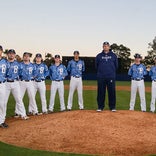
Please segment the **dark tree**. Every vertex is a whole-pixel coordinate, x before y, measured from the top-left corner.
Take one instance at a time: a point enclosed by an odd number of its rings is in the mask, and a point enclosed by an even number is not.
[[[45,59],[44,62],[48,67],[52,64],[54,63],[54,56],[53,58],[52,54],[48,53],[45,55]]]
[[[151,50],[147,51],[147,57],[146,55],[144,61],[145,65],[152,65],[154,62],[154,57],[156,57],[156,37],[155,37],[152,42],[147,45],[149,45],[149,49]]]
[[[119,64],[119,68],[118,72],[121,73],[125,73],[127,72],[129,68],[131,63],[131,59],[129,58],[130,56],[130,49],[121,44],[122,45],[118,45],[115,43],[114,42],[111,46],[111,48],[117,56],[118,57],[120,61]]]

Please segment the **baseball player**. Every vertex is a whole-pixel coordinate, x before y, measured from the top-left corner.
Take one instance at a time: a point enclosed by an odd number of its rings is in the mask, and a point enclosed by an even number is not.
[[[97,81],[98,85],[97,94],[97,99],[98,107],[97,111],[100,112],[104,109],[105,105],[105,99],[106,89],[107,87],[108,95],[109,104],[109,108],[112,112],[116,112],[116,92],[115,87],[116,71],[118,67],[118,60],[116,55],[111,51],[109,41],[108,43],[107,41],[103,43],[103,51],[98,54],[95,59],[95,65],[97,72]]]
[[[49,71],[50,79],[52,80],[51,89],[50,102],[49,107],[49,111],[50,113],[53,112],[55,100],[55,96],[57,91],[58,90],[60,101],[60,111],[64,111],[65,110],[64,95],[64,85],[63,81],[64,79],[68,74],[66,68],[63,64],[60,63],[60,55],[55,55],[55,64],[50,66]]]
[[[26,91],[27,91],[29,99],[29,111],[28,109],[29,113],[27,114],[32,115],[40,115],[40,113],[38,113],[38,110],[35,98],[35,92],[33,80],[34,78],[34,69],[35,71],[34,63],[33,65],[30,61],[31,53],[27,52],[24,52],[23,57],[23,62],[19,64],[21,65],[20,80],[21,80],[20,83],[21,94],[22,100]]]
[[[11,91],[15,99],[16,103],[15,113],[15,117],[17,118],[21,116],[21,118],[26,120],[30,118],[29,117],[25,115],[27,114],[26,113],[25,109],[21,96],[21,94],[19,82],[20,68],[20,64],[15,60],[15,56],[16,54],[14,49],[10,49],[7,54],[8,56],[7,68],[6,79],[7,83],[6,81],[6,88],[5,103],[7,106],[8,99]]]
[[[4,47],[0,46],[0,127],[5,128],[9,127],[8,126],[5,122],[5,117],[6,113],[5,110],[6,112],[5,103],[5,90],[6,92],[5,84],[6,78],[5,80],[6,74],[7,62],[6,60],[2,58],[3,48]]]
[[[35,95],[37,91],[39,91],[42,105],[42,112],[43,114],[47,114],[48,113],[47,110],[46,94],[46,90],[45,81],[46,78],[49,74],[48,68],[46,64],[43,63],[42,56],[40,53],[36,54],[36,56],[34,60],[35,61],[34,66],[35,66],[34,77]]]
[[[155,56],[154,61],[155,65],[151,67],[150,72],[149,70],[149,74],[151,77],[152,81],[151,94],[151,98],[150,111],[154,113],[155,111],[155,107],[156,93],[156,58]]]
[[[67,71],[69,72],[71,77],[70,82],[70,87],[69,91],[68,102],[67,109],[70,110],[72,109],[73,97],[74,92],[77,88],[78,96],[79,109],[83,110],[84,109],[83,100],[83,95],[82,95],[83,93],[82,88],[83,90],[82,83],[82,72],[86,71],[85,70],[85,65],[83,60],[79,59],[79,51],[74,51],[74,59],[70,60],[67,67]]]
[[[134,56],[135,60],[135,63],[129,68],[128,75],[131,76],[131,91],[130,106],[130,110],[134,110],[136,96],[137,90],[138,89],[140,97],[141,107],[141,111],[145,112],[146,110],[146,106],[145,93],[144,76],[147,75],[147,71],[145,66],[140,62],[142,58],[140,54],[136,53]]]

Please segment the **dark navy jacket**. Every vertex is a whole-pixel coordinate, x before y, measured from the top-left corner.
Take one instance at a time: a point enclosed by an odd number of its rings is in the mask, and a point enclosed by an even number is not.
[[[116,54],[115,54],[110,50],[111,51],[107,53],[107,54],[103,51],[96,56],[95,65],[95,66],[97,70],[97,77],[100,78],[111,78],[115,79],[116,75],[116,71],[118,67],[118,60]]]

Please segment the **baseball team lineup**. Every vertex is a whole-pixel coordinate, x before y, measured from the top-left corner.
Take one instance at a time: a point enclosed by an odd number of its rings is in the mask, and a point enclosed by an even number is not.
[[[28,52],[24,52],[23,55],[22,62],[18,62],[16,59],[16,52],[13,48],[7,51],[7,58],[3,58],[3,48],[4,47],[0,46],[0,128],[8,128],[8,124],[6,123],[7,103],[11,92],[15,100],[15,118],[20,118],[27,121],[30,117],[30,115],[36,115],[49,114],[54,112],[54,108],[56,92],[58,91],[60,103],[60,111],[72,110],[74,92],[77,90],[78,96],[78,101],[79,109],[81,110],[85,109],[83,97],[83,83],[82,76],[85,71],[85,62],[79,58],[80,54],[79,51],[73,51],[73,59],[69,61],[67,67],[61,63],[61,58],[59,54],[54,55],[54,63],[48,68],[46,64],[43,61],[41,53],[36,53],[33,64],[30,60],[32,54]],[[110,111],[116,112],[116,83],[115,85],[116,77],[116,72],[118,68],[118,59],[115,53],[110,49],[110,43],[106,41],[102,43],[103,51],[96,55],[95,62],[95,66],[97,73],[97,112],[102,112],[105,108],[105,103],[106,89],[108,93],[108,103]],[[150,111],[154,113],[155,111],[156,89],[156,56],[154,59],[155,66],[154,64],[148,72],[146,68],[141,62],[143,57],[137,52],[134,56],[134,64],[131,65],[128,71],[128,75],[131,77],[131,92],[129,106],[129,110],[132,111],[134,110],[137,91],[139,92],[140,100],[141,111],[146,113],[146,105],[145,90],[144,77],[149,74],[152,80],[151,95]],[[64,79],[70,74],[69,95],[68,93],[67,107],[64,99]],[[45,81],[47,77],[50,77],[51,82],[50,97],[49,104],[47,103],[46,94],[46,86]],[[42,112],[39,112],[35,97],[38,91],[41,99]],[[28,111],[26,111],[24,101],[23,103],[23,98],[26,92],[29,100]]]

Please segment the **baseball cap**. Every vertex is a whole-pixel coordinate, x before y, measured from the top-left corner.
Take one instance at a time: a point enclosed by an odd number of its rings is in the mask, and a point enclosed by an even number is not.
[[[55,58],[60,58],[60,55],[56,54],[58,55],[55,55]]]
[[[134,56],[134,58],[141,58],[143,57],[139,54],[137,52]]]
[[[79,55],[79,51],[74,51],[73,55],[74,53],[74,55],[77,54]]]
[[[10,49],[9,51],[8,49],[7,55],[8,53],[12,53],[16,54],[15,50],[14,49]]]
[[[23,56],[27,54],[28,54],[31,58],[32,54],[28,52],[24,52],[23,55]]]
[[[103,41],[103,45],[110,45],[109,42],[105,41],[104,43]]]
[[[3,48],[0,44],[0,50],[3,51]]]
[[[42,59],[42,56],[39,52],[38,54],[37,52],[36,57],[41,57]]]

